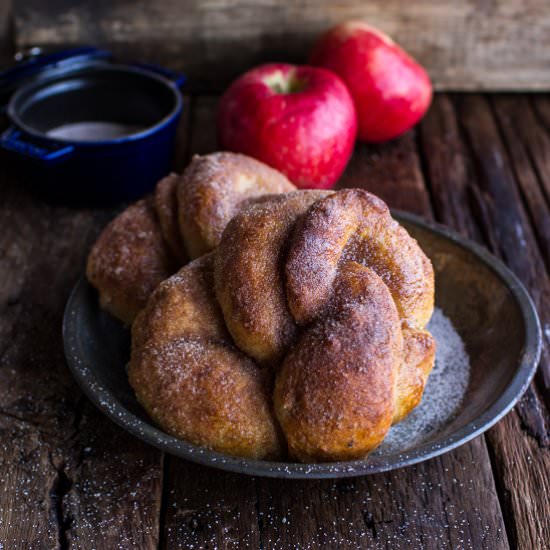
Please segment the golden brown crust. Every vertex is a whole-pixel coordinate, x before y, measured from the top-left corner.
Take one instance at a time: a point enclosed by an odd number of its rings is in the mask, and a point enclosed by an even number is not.
[[[276,429],[273,422],[264,386],[262,371],[240,352],[216,342],[211,342],[206,346],[204,342],[181,338],[152,349],[146,348],[131,364],[129,379],[139,401],[151,418],[168,433],[189,442],[231,455],[260,459],[276,458],[279,454]]]
[[[251,198],[266,194],[283,193],[297,189],[281,173],[254,159],[240,154],[221,152],[203,156],[195,156],[182,175],[178,193],[180,230],[185,242],[186,249],[190,258],[195,258],[213,249],[219,243],[223,231],[228,222],[239,210],[244,202]]]
[[[178,215],[177,190],[179,179],[179,175],[172,173],[167,176],[158,182],[153,195],[155,208],[163,236],[173,255],[177,259],[180,266],[184,265],[187,261],[183,241],[179,230]]]
[[[132,328],[132,345],[147,345],[151,342],[158,344],[162,342],[168,343],[173,340],[182,337],[199,338],[227,342],[231,341],[218,304],[212,295],[213,277],[213,254],[207,254],[183,267],[176,273],[162,282],[151,295],[146,306],[135,319]]]
[[[221,312],[213,294],[212,257],[205,256],[181,269],[176,275],[161,284],[153,294],[147,306],[139,315],[133,327],[132,352],[128,370],[129,380],[139,401],[148,413],[166,432],[195,444],[233,455],[255,458],[276,458],[281,452],[278,429],[272,413],[268,393],[269,381],[266,374],[241,352],[232,345],[224,326]]]
[[[230,221],[215,252],[215,288],[217,297],[223,311],[226,324],[238,347],[259,362],[273,364],[279,361],[294,339],[297,328],[287,306],[284,284],[284,256],[287,241],[296,221],[314,202],[330,193],[326,191],[298,191],[281,195],[275,195],[261,203],[247,207]]]
[[[434,279],[432,266],[415,240],[392,218],[385,203],[370,193],[357,189],[347,189],[334,194],[316,203],[309,211],[296,231],[288,255],[286,270],[288,300],[293,315],[300,325],[309,322],[319,314],[330,298],[333,284],[341,261],[354,260],[373,269],[384,281],[390,290],[402,319],[417,328],[424,328],[433,311]]]
[[[164,242],[150,197],[139,201],[130,206],[107,225],[94,245],[88,258],[86,273],[88,279],[93,286],[98,289],[101,306],[128,325],[145,304],[150,294],[158,284],[177,269],[177,262]]]
[[[392,422],[396,424],[402,420],[420,403],[427,380],[435,361],[436,344],[432,335],[428,331],[403,328],[404,346],[404,359],[398,374],[396,396],[396,405]]]
[[[399,317],[393,300],[385,284],[373,271],[354,262],[347,262],[340,272],[334,296],[325,316],[306,329],[286,358],[277,377],[274,395],[275,411],[287,440],[290,454],[303,462],[342,460],[363,457],[380,444],[390,427],[393,415],[397,372],[402,361],[403,346]]]
[[[129,323],[151,296],[133,324],[129,380],[146,412],[167,432],[188,441],[230,454],[255,458],[281,457],[283,431],[292,457],[305,461],[345,460],[365,456],[381,442],[392,424],[403,419],[419,402],[435,357],[435,341],[423,328],[433,310],[433,268],[416,242],[392,219],[384,203],[363,190],[301,191],[280,195],[266,195],[269,185],[286,187],[285,179],[262,184],[272,170],[224,153],[196,159],[184,178],[173,175],[160,182],[154,196],[132,205],[108,226],[90,254],[87,273],[90,281],[100,289],[101,303]],[[175,255],[184,240],[196,251],[212,247],[221,239],[219,247],[169,276],[178,266]],[[250,357],[279,368],[261,370]],[[188,232],[180,235],[184,207]],[[236,214],[222,235],[222,229],[232,215]],[[204,230],[213,220],[214,231]]]
[[[283,175],[254,159],[233,153],[216,153],[202,157],[196,157],[181,178],[175,174],[170,174],[159,182],[152,196],[130,206],[110,223],[92,250],[88,264],[89,282],[98,289],[102,306],[128,325],[144,305],[148,296],[158,283],[187,262],[186,248],[195,252],[194,258],[216,246],[224,228],[234,213],[249,203],[264,201],[266,193],[279,193],[296,189]],[[146,233],[146,244],[138,236]],[[180,222],[185,231],[182,235]]]

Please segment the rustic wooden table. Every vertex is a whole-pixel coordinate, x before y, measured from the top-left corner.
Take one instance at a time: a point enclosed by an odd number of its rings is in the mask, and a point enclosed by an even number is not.
[[[164,454],[132,438],[100,414],[79,391],[64,361],[60,329],[63,309],[70,290],[82,271],[88,248],[115,210],[76,210],[48,205],[34,196],[2,158],[0,166],[0,549],[84,548],[88,549],[141,548],[439,548],[542,549],[550,546],[550,452],[549,448],[550,364],[550,97],[539,95],[438,95],[422,125],[397,141],[383,146],[359,145],[340,185],[364,187],[378,194],[393,207],[411,211],[446,224],[486,246],[513,269],[529,289],[541,316],[545,339],[542,361],[535,381],[517,408],[486,434],[451,453],[413,467],[379,475],[333,481],[297,481],[254,478],[201,467]],[[213,116],[216,96],[189,97],[179,136],[177,169],[181,169],[191,154],[216,150]]]

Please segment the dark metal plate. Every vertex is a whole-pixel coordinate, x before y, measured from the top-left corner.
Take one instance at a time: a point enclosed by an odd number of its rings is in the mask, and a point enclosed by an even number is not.
[[[440,226],[429,224],[410,214],[394,213],[396,217],[419,242],[433,262],[436,274],[436,304],[452,322],[465,344],[471,363],[469,383],[461,405],[449,421],[412,446],[373,454],[368,459],[345,462],[312,464],[260,461],[232,457],[192,445],[168,435],[153,424],[137,402],[127,380],[125,367],[129,354],[129,333],[118,322],[100,310],[96,293],[83,277],[77,284],[67,304],[63,324],[63,335],[67,361],[79,385],[93,403],[115,422],[137,437],[165,451],[192,461],[219,468],[254,475],[291,478],[321,478],[354,476],[390,470],[420,462],[447,452],[481,434],[508,413],[529,385],[539,360],[541,344],[541,332],[537,315],[531,299],[518,279],[498,260],[481,247]]]

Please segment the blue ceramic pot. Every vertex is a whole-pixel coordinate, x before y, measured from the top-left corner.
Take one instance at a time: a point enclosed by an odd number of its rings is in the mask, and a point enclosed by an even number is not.
[[[183,76],[152,65],[119,65],[97,54],[69,58],[72,62],[54,63],[26,80],[11,96],[6,111],[12,125],[0,137],[0,146],[19,159],[18,169],[25,173],[25,178],[37,189],[49,197],[62,202],[84,205],[107,204],[135,199],[153,189],[157,181],[170,171],[176,131],[183,104],[180,88],[184,80]]]

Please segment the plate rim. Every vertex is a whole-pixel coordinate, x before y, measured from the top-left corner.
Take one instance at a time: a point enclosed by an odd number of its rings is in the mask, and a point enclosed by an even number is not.
[[[533,378],[539,363],[542,344],[541,328],[537,312],[529,293],[516,275],[499,259],[482,246],[464,237],[445,226],[413,214],[393,209],[392,214],[398,221],[404,221],[440,235],[474,254],[499,277],[510,291],[519,307],[525,325],[525,339],[519,362],[515,374],[496,400],[475,419],[438,442],[427,443],[409,451],[400,452],[384,457],[327,463],[306,463],[266,461],[231,456],[186,442],[166,433],[152,423],[146,422],[125,408],[114,395],[95,379],[97,387],[92,389],[89,379],[93,370],[76,354],[78,329],[72,319],[75,314],[75,306],[83,289],[91,287],[84,274],[80,277],[71,292],[64,311],[62,329],[64,351],[68,366],[79,387],[95,406],[109,418],[137,438],[165,452],[204,465],[228,471],[256,476],[301,479],[314,479],[352,477],[383,472],[417,464],[448,452],[476,438],[501,420],[515,405],[527,389]]]

